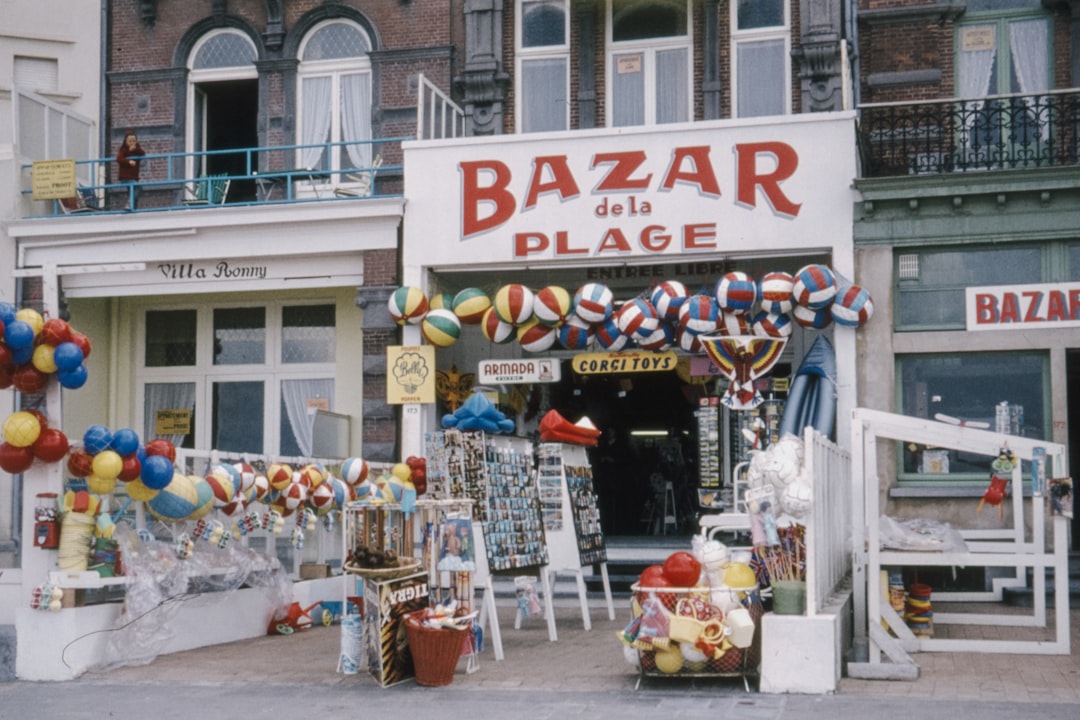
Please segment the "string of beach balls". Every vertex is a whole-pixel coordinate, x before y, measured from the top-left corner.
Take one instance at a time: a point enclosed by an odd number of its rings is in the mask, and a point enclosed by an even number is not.
[[[503,284],[491,298],[481,288],[469,287],[454,294],[438,293],[429,299],[421,289],[410,285],[397,288],[388,300],[389,313],[399,325],[419,325],[424,341],[439,348],[452,346],[461,336],[463,325],[478,325],[491,343],[502,344],[517,341],[526,352],[543,352],[557,345],[569,350],[585,350],[596,345],[607,352],[635,348],[657,351],[678,347],[690,353],[702,352],[700,338],[705,335],[789,337],[796,325],[820,331],[832,323],[849,328],[861,328],[874,314],[871,293],[841,276],[825,264],[809,264],[793,275],[783,271],[767,272],[757,280],[741,270],[727,273],[710,288],[691,294],[681,281],[666,280],[617,307],[611,288],[600,282],[585,283],[574,294],[555,284],[535,291],[520,283]]]

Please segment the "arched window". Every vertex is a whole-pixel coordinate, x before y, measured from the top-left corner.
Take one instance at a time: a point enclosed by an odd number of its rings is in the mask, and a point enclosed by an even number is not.
[[[335,174],[343,169],[370,167],[372,159],[371,141],[371,68],[368,54],[372,48],[368,34],[356,24],[345,20],[332,20],[316,25],[301,44],[299,55],[299,144],[303,146],[298,155],[298,166]]]

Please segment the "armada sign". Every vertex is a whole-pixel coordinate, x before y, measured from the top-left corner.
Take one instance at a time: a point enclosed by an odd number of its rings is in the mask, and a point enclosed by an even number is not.
[[[966,326],[968,330],[1034,329],[1047,329],[1080,326],[1080,283],[1047,284],[970,287],[966,288]]]
[[[528,359],[482,360],[478,363],[477,377],[479,384],[516,384],[539,383],[553,383],[561,380],[561,367],[558,359],[548,358]]]

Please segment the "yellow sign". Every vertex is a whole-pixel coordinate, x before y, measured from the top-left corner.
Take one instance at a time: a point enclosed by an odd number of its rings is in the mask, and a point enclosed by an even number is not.
[[[32,163],[32,200],[51,200],[75,197],[77,192],[75,165],[75,159],[62,159],[64,160],[37,161]]]
[[[674,351],[653,352],[642,351],[634,352],[584,353],[573,356],[571,363],[574,372],[581,375],[638,372],[670,371],[676,368],[678,359]]]
[[[162,409],[155,412],[155,435],[159,436],[176,435],[189,435],[191,426],[191,411],[186,409]]]
[[[431,404],[435,402],[435,350],[433,346],[391,346],[387,348],[387,403],[392,404],[409,404],[416,403]]]

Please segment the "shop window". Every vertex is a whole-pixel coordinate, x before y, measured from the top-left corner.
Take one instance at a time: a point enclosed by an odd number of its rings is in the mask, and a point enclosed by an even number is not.
[[[196,334],[197,314],[195,310],[179,310],[157,311],[150,310],[145,313],[146,335],[144,362],[147,367],[166,367],[191,366],[196,364]]]
[[[293,379],[283,380],[281,384],[280,431],[280,451],[282,455],[306,457],[312,457],[314,420],[317,411],[333,411],[334,382],[333,378],[316,378],[314,379]]]
[[[790,113],[790,17],[788,0],[739,0],[731,3],[732,51],[733,99],[733,116],[738,117],[757,117]]]
[[[608,58],[609,88],[609,124],[615,127],[683,122],[691,120],[691,64],[690,11],[688,3],[675,0],[664,2],[644,2],[640,0],[609,0],[609,47]]]
[[[1020,247],[964,248],[940,250],[914,250],[905,248],[899,251],[896,258],[897,294],[895,321],[897,330],[926,330],[961,329],[965,328],[965,289],[970,286],[1032,283],[1045,281],[1043,272],[1045,248],[1041,245]]]
[[[1049,358],[1045,352],[1001,352],[899,356],[896,361],[896,375],[898,383],[898,404],[903,415],[952,422],[984,423],[983,427],[998,433],[1036,439],[1047,439],[1050,435],[1049,412]],[[910,444],[902,446],[901,479],[922,482],[968,480],[985,482],[990,470],[987,457],[926,446]]]
[[[265,403],[263,382],[254,381],[213,382],[211,429],[211,447],[221,451],[241,453],[264,453],[264,426],[263,422]]]
[[[238,365],[263,364],[265,360],[266,330],[265,308],[260,307],[214,309],[214,365]]]
[[[282,325],[281,358],[282,363],[324,363],[333,361],[335,350],[335,308],[333,304],[319,305],[285,306],[282,310]]]
[[[567,130],[569,121],[569,14],[566,0],[526,0],[516,4],[518,15],[516,25],[518,29],[516,59],[518,67],[519,91],[517,97],[519,131],[524,133]]]

